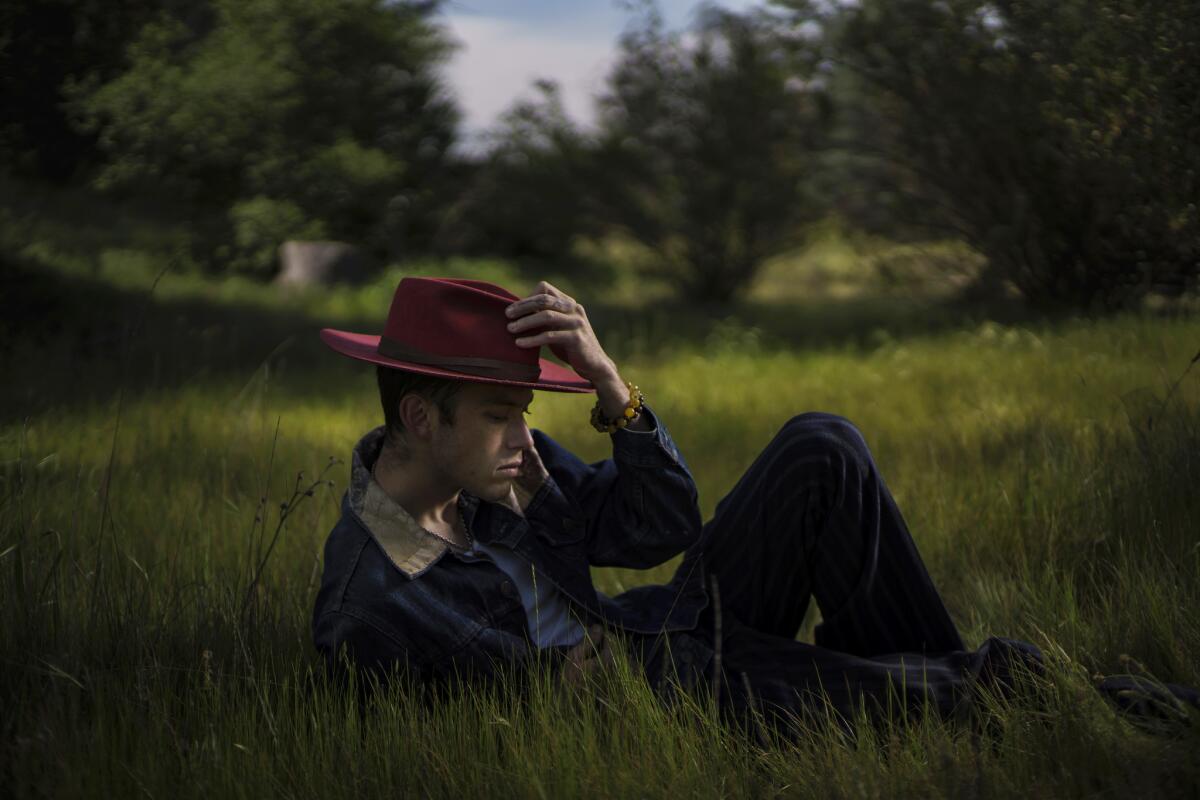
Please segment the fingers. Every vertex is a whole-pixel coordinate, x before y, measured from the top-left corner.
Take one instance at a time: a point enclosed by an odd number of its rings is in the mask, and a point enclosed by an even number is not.
[[[531,446],[522,449],[522,467],[532,466],[540,469],[544,467],[541,457],[536,448]]]
[[[604,633],[602,626],[594,624],[586,628],[584,637],[579,643],[568,650],[566,656],[568,662],[577,664],[592,656],[603,641]]]
[[[562,343],[572,332],[560,330],[549,330],[532,336],[517,338],[515,342],[519,347],[524,347],[528,348],[545,346]]]
[[[510,318],[516,318],[534,312],[544,310],[552,310],[567,314],[574,314],[579,308],[578,304],[571,298],[555,290],[556,294],[540,291],[530,296],[512,303],[506,309],[506,315]]]
[[[505,314],[511,320],[506,330],[515,335],[527,333],[515,339],[515,345],[525,349],[547,347],[581,376],[591,381],[613,370],[611,359],[606,355],[593,330],[584,307],[549,283],[543,281],[538,284],[534,294],[513,302],[506,307]]]
[[[528,315],[508,323],[507,328],[510,332],[515,333],[540,327],[554,327],[560,329],[572,329],[581,327],[582,321],[579,317],[556,310],[543,310]]]
[[[521,467],[511,487],[511,491],[515,493],[518,511],[522,515],[546,480],[549,474],[534,448],[527,448],[522,451],[522,460]]]
[[[522,460],[520,474],[527,477],[544,478],[548,473],[536,449],[531,447],[522,450]]]
[[[616,665],[617,661],[616,653],[609,644],[609,640],[606,639],[601,654],[601,662],[605,668],[610,668]]]
[[[604,630],[602,626],[598,624],[592,624],[586,628],[584,639],[575,647],[582,648],[585,653],[590,654],[604,641]]]
[[[534,290],[534,293],[543,293],[565,298],[567,295],[556,287],[544,280],[538,283]]]
[[[606,669],[612,668],[617,662],[616,654],[605,637],[603,627],[597,624],[586,628],[584,640],[567,651],[564,664],[559,674],[560,680],[565,684],[575,687],[585,686],[588,678]]]
[[[599,625],[591,625],[583,633],[583,640],[566,652],[565,662],[559,673],[559,679],[572,686],[582,686],[588,675],[592,675],[605,663],[603,654],[608,649],[604,636],[604,629]]]
[[[570,665],[563,670],[560,674],[560,680],[565,685],[577,688],[583,687],[593,670],[591,666],[592,662],[587,662],[587,666],[575,665]]]

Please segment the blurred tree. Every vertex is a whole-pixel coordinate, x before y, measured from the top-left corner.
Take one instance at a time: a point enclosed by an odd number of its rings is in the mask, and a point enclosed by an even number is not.
[[[73,92],[76,107],[110,158],[96,179],[103,188],[169,192],[205,206],[232,209],[230,225],[242,232],[268,218],[280,237],[320,229],[386,256],[427,241],[436,215],[430,199],[454,135],[457,113],[434,72],[449,51],[449,43],[429,18],[438,4],[356,0],[210,0],[189,6],[187,13],[164,13],[145,26],[128,50],[128,69],[111,80],[80,83]],[[271,269],[262,241],[228,232],[216,254],[222,264],[243,264],[259,272]],[[236,243],[255,240],[248,251]]]
[[[693,30],[686,35],[664,32],[660,16],[651,9],[621,38],[619,59],[600,102],[600,135],[595,154],[604,167],[593,171],[604,218],[655,251],[662,272],[676,282],[685,295],[703,301],[726,302],[750,285],[764,259],[790,245],[800,223],[812,217],[819,205],[805,190],[813,153],[822,140],[827,110],[820,85],[806,79],[812,75],[811,47],[807,39],[781,37],[777,20],[761,11],[740,15],[714,7],[701,7]]]
[[[76,128],[65,108],[66,88],[90,75],[106,79],[118,74],[124,64],[124,49],[141,27],[164,6],[164,0],[128,0],[115,4],[92,0],[0,0],[0,163],[23,176],[61,182],[70,180],[98,160],[94,137]]]
[[[955,231],[989,259],[983,280],[997,286],[1009,280],[1030,300],[1045,305],[1118,308],[1156,288],[1177,291],[1196,284],[1200,271],[1200,47],[1200,9],[1190,0],[1063,0],[1057,4],[1014,0],[865,0],[839,9],[830,19],[836,63],[854,73],[853,83],[861,92],[846,110],[854,120],[851,147],[858,155],[875,157],[874,175],[908,200],[907,207],[921,223]]]
[[[486,136],[486,151],[445,217],[437,238],[441,250],[496,254],[534,262],[557,261],[561,268],[577,235],[599,233],[593,195],[598,164],[594,141],[573,123],[564,109],[559,86],[551,80],[536,81],[533,96],[517,101]]]
[[[236,272],[256,273],[275,262],[280,244],[288,239],[313,240],[325,239],[327,234],[321,222],[310,220],[298,206],[290,201],[259,196],[236,202],[229,211],[228,215],[232,228],[232,254],[227,264]]]
[[[489,149],[441,230],[445,248],[488,251],[555,262],[568,271],[571,245],[579,236],[597,237],[616,228],[653,252],[653,270],[672,281],[686,297],[708,302],[727,302],[750,284],[763,260],[788,245],[799,224],[819,205],[804,194],[812,154],[822,135],[824,106],[819,88],[795,77],[798,69],[808,70],[808,44],[776,36],[777,21],[761,14],[743,16],[713,8],[702,8],[694,31],[668,34],[653,6],[646,5],[621,40],[619,58],[598,105],[598,130],[581,130],[566,114],[556,84],[539,81],[534,98],[517,102],[491,134]]]

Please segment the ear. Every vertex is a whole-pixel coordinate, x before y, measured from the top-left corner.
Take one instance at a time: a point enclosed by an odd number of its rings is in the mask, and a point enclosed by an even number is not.
[[[428,440],[432,434],[431,406],[425,399],[414,393],[408,393],[402,397],[399,403],[399,415],[407,435],[420,440]]]

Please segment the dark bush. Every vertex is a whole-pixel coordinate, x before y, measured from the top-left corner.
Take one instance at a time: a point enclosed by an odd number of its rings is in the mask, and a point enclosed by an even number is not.
[[[819,86],[805,79],[807,43],[779,36],[778,20],[761,13],[735,14],[711,7],[703,10],[689,36],[666,32],[653,14],[622,37],[620,55],[600,104],[602,137],[597,149],[607,168],[598,172],[597,192],[603,203],[603,217],[655,252],[661,272],[675,281],[684,295],[703,301],[726,302],[750,285],[764,259],[793,244],[798,225],[814,216],[817,205],[805,193],[812,155],[825,129],[823,95]]]
[[[267,246],[248,231],[261,229],[286,235],[314,228],[364,247],[380,256],[392,256],[427,243],[437,211],[432,202],[454,136],[457,112],[443,89],[437,68],[451,48],[431,15],[438,4],[376,0],[209,0],[168,9],[143,26],[126,51],[126,67],[120,74],[77,83],[71,93],[81,122],[97,135],[106,157],[96,177],[99,187],[144,195],[167,195],[209,209],[232,209],[228,227],[216,241],[238,240],[234,253],[216,253],[218,262],[261,271]]]
[[[446,249],[488,252],[565,264],[578,237],[599,237],[615,231],[642,244],[650,254],[642,266],[671,281],[683,296],[707,302],[727,302],[750,284],[765,259],[790,245],[800,223],[815,215],[804,194],[812,150],[823,129],[821,90],[797,77],[799,45],[778,35],[778,20],[755,14],[739,15],[708,7],[688,35],[665,31],[660,18],[652,11],[637,19],[621,39],[618,61],[599,100],[597,131],[580,130],[566,115],[555,85],[539,82],[537,98],[516,104],[493,134],[491,149],[447,220],[440,240]],[[585,264],[580,266],[593,273],[600,265]]]
[[[837,65],[854,73],[863,93],[856,98],[853,149],[873,157],[922,223],[956,232],[989,259],[984,281],[1010,281],[1030,300],[1043,305],[1110,309],[1128,305],[1152,290],[1178,292],[1196,284],[1200,268],[1200,8],[1190,0],[1064,0],[1052,3],[1015,0],[864,0],[835,17]]]
[[[497,255],[533,262],[561,261],[569,256],[576,236],[599,233],[593,194],[598,159],[593,140],[577,128],[563,108],[559,87],[551,81],[538,81],[535,96],[515,103],[488,134],[488,147],[443,220],[437,235],[438,248],[446,252]]]

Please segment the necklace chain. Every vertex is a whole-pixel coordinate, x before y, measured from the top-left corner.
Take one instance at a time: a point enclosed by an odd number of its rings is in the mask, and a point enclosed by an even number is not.
[[[456,551],[463,552],[473,549],[474,545],[474,540],[466,523],[462,516],[460,508],[456,507],[456,515],[457,525],[466,537],[467,543],[466,547],[462,545],[436,533],[418,524],[417,527],[422,531],[445,543]],[[379,483],[377,475],[377,467],[381,459],[377,458],[373,464],[371,470],[371,475],[372,479]]]

